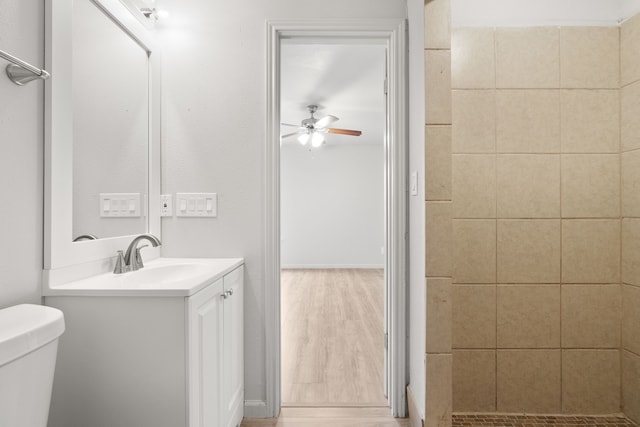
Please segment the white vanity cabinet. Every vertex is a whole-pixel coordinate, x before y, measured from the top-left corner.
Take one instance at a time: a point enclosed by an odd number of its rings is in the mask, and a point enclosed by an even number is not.
[[[45,296],[45,304],[61,309],[65,314],[67,329],[59,348],[48,427],[127,427],[142,426],[165,427],[237,427],[242,420],[244,403],[243,350],[243,265],[238,261],[209,282],[200,284],[195,292],[184,295],[173,295],[164,288],[159,294],[139,292],[134,295],[111,295],[107,292],[64,295]]]
[[[189,410],[190,426],[216,426],[235,427],[240,425],[242,419],[244,403],[243,298],[243,270],[241,266],[223,277],[222,282],[209,287],[189,298],[189,341],[188,345],[189,359]]]

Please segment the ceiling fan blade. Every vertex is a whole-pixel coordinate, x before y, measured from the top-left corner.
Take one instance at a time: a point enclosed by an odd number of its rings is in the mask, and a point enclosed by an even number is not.
[[[297,127],[300,127],[300,125],[291,124],[287,123],[281,123],[281,126]]]
[[[298,131],[297,132],[289,133],[290,134],[281,135],[281,139],[283,139],[300,134],[302,132]]]
[[[327,129],[328,133],[355,136],[360,136],[362,133],[362,131],[358,130],[341,129],[335,128],[329,128]]]
[[[314,127],[319,128],[324,128],[335,122],[339,120],[339,118],[335,116],[331,115],[328,115],[318,120],[314,125]]]

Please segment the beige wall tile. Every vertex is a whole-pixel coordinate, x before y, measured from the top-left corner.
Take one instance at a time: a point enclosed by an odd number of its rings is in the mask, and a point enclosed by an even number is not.
[[[620,220],[562,220],[562,283],[619,283],[620,253]]]
[[[446,277],[451,276],[452,268],[452,211],[450,202],[426,202],[426,275],[433,277]]]
[[[452,87],[457,89],[462,88],[495,88],[495,61],[494,32],[493,28],[456,28],[452,30],[451,50],[452,58]]]
[[[640,217],[640,149],[628,152],[622,153],[622,213],[623,217]]]
[[[451,124],[451,59],[450,51],[446,50],[425,50],[425,106],[425,124]]]
[[[640,121],[636,118],[640,117],[640,82],[636,82],[621,89],[621,137],[621,147],[622,151],[628,151],[640,148]]]
[[[497,235],[497,255],[498,283],[560,283],[561,248],[560,243],[560,220],[553,219],[535,220],[498,220]]]
[[[496,99],[496,117],[497,153],[560,153],[560,90],[510,90],[508,91],[498,91]]]
[[[451,126],[426,126],[425,135],[425,166],[425,191],[427,200],[451,200],[452,183],[451,132]]]
[[[619,88],[619,27],[565,27],[560,29],[560,86],[567,88]]]
[[[426,349],[427,353],[450,353],[452,346],[452,298],[451,279],[445,278],[427,278],[426,325]]]
[[[497,213],[499,218],[560,218],[560,155],[551,154],[549,155],[535,154],[533,155],[498,155],[497,164]]]
[[[498,348],[560,348],[560,309],[561,305],[560,290],[560,285],[497,285],[497,342]]]
[[[628,285],[623,285],[623,307],[622,340],[623,348],[640,355],[640,287]]]
[[[425,405],[425,427],[451,427],[452,411],[452,354],[427,354],[426,359],[426,377],[430,379],[426,382]]]
[[[620,330],[622,305],[620,284],[610,285],[562,285],[562,316],[561,320],[562,334],[562,348],[619,348],[621,343]]]
[[[453,350],[453,409],[457,412],[494,412],[496,408],[496,350]]]
[[[640,286],[640,219],[623,219],[622,224],[622,281],[625,283]]]
[[[562,355],[562,412],[570,414],[608,414],[617,413],[621,411],[620,400],[620,358],[619,349],[613,350],[563,350]]]
[[[451,44],[451,40],[450,23],[451,19],[450,10],[450,0],[427,0],[424,7],[425,11],[424,22],[425,33],[424,44],[425,49],[449,49]]]
[[[453,275],[454,283],[496,283],[496,220],[453,220],[454,271]]]
[[[620,98],[618,90],[561,90],[561,147],[563,153],[618,153],[620,149]]]
[[[496,153],[496,102],[494,90],[452,90],[452,119],[453,127],[452,131],[453,153]]]
[[[622,365],[623,373],[622,377],[623,405],[624,414],[631,419],[636,422],[636,424],[640,423],[640,356],[623,350]],[[455,369],[455,355],[454,357],[454,371]],[[455,398],[454,400],[454,409],[455,407]]]
[[[540,413],[559,413],[561,409],[561,357],[560,350],[497,350],[497,412]]]
[[[568,154],[562,156],[562,216],[574,218],[618,218],[620,214],[620,157],[616,154]]]
[[[621,28],[621,44],[620,48],[621,54],[621,84],[625,85],[633,81],[640,79],[640,58],[637,53],[640,51],[640,15],[636,15],[622,23]]]
[[[496,155],[477,155],[453,155],[453,212],[454,218],[496,218]]]
[[[487,349],[496,347],[496,287],[492,285],[453,285],[452,290],[452,338],[453,348],[464,348],[468,349],[477,348]]]
[[[496,84],[498,88],[559,88],[559,32],[557,27],[531,27],[529,28],[498,28],[495,32],[496,58]]]

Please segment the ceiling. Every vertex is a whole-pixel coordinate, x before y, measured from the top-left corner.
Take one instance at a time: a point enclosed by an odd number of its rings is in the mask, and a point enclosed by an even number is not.
[[[384,139],[385,113],[385,100],[383,91],[385,68],[385,49],[384,45],[366,44],[303,44],[284,41],[281,47],[281,122],[299,125],[302,120],[309,117],[306,105],[315,104],[319,106],[316,119],[331,114],[340,118],[330,127],[358,130],[363,131],[360,137],[326,134],[327,145],[354,144],[382,144]],[[294,132],[295,128],[281,127],[282,134]],[[284,139],[283,143],[297,143],[297,139],[293,137]]]

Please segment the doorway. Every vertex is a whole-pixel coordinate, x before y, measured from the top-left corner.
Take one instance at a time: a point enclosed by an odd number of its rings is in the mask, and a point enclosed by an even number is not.
[[[290,39],[281,43],[280,115],[283,120],[280,163],[281,297],[281,406],[388,406],[385,376],[385,250],[385,178],[386,96],[384,88],[386,73],[386,46],[382,41],[336,41],[329,43]]]
[[[280,152],[281,95],[281,62],[282,44],[294,40],[308,44],[336,43],[349,44],[379,44],[385,47],[387,54],[387,80],[381,83],[387,94],[386,132],[383,149],[384,157],[384,251],[382,263],[384,272],[384,290],[388,351],[383,363],[388,376],[387,385],[388,402],[392,415],[401,417],[406,416],[407,355],[406,246],[407,229],[406,210],[406,166],[407,160],[406,121],[406,82],[405,43],[406,29],[404,20],[341,20],[337,22],[268,22],[267,138],[268,142],[265,169],[265,217],[267,233],[265,241],[266,344],[266,395],[267,415],[277,416],[282,402],[281,324],[281,208],[280,177],[281,173]]]

